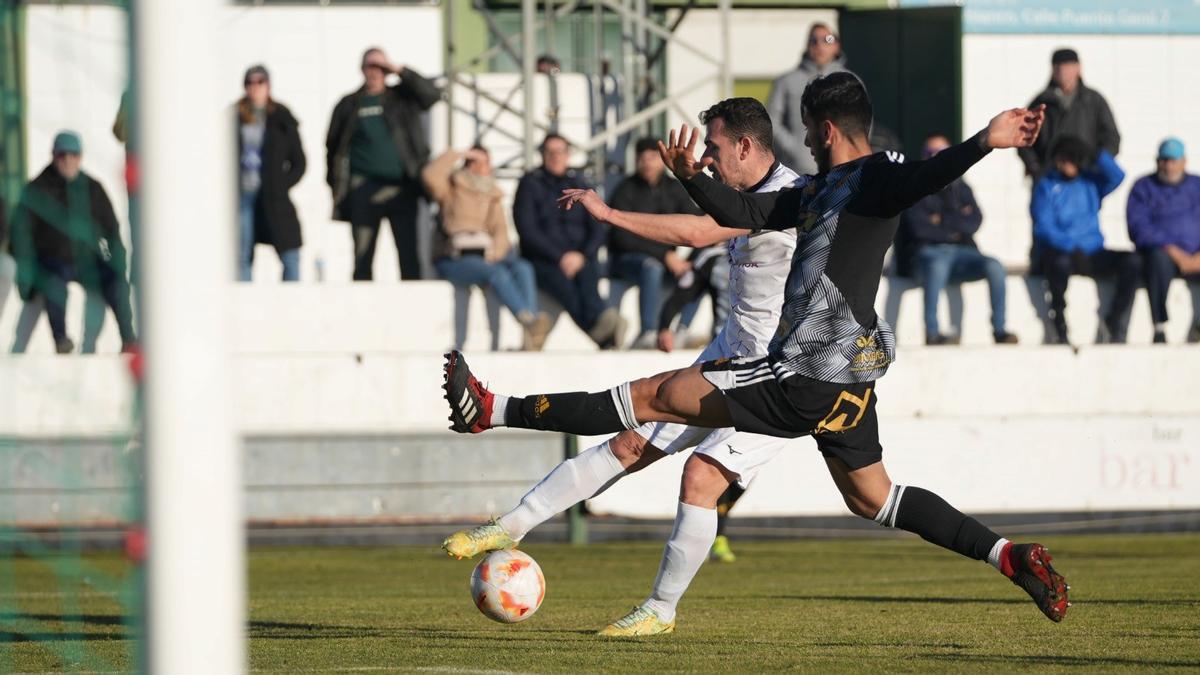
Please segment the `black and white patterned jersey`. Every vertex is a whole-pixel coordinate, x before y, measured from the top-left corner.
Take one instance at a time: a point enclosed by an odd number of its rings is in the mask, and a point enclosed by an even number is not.
[[[803,177],[795,188],[769,193],[741,193],[701,174],[683,183],[698,205],[725,227],[778,230],[796,228],[798,239],[785,286],[782,317],[767,352],[779,378],[795,374],[827,382],[856,383],[879,379],[895,359],[895,336],[892,327],[875,315],[874,306],[885,253],[893,240],[901,212],[920,199],[942,189],[988,153],[982,133],[927,160],[908,163],[897,153],[878,153],[839,165],[826,173]]]

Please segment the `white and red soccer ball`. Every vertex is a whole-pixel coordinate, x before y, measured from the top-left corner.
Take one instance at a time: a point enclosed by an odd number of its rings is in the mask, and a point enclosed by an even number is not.
[[[529,555],[517,550],[497,550],[486,555],[473,571],[471,578],[471,591],[473,600],[480,611],[489,618],[502,623],[515,623],[527,619],[537,611],[545,595],[545,580],[538,564]]]

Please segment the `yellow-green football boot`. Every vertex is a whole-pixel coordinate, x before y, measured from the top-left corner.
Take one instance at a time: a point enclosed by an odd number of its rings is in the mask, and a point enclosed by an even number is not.
[[[716,537],[710,551],[709,555],[710,559],[726,563],[731,563],[736,561],[736,557],[731,548],[727,537],[723,535]]]
[[[442,547],[448,555],[459,559],[472,557],[482,552],[504,549],[511,549],[517,547],[517,542],[512,539],[507,531],[494,519],[486,524],[455,532],[444,540]]]
[[[601,636],[612,637],[637,637],[673,633],[675,628],[675,621],[664,622],[652,611],[642,606],[637,606],[630,613],[609,625],[597,633]]]

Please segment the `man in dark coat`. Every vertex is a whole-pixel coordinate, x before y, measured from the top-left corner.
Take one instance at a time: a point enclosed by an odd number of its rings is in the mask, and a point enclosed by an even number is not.
[[[1026,173],[1036,180],[1055,167],[1049,155],[1057,139],[1063,135],[1081,138],[1094,148],[1107,150],[1114,157],[1119,153],[1120,137],[1112,112],[1104,96],[1082,83],[1080,60],[1074,49],[1055,50],[1052,56],[1052,78],[1044,91],[1037,95],[1030,105],[1030,109],[1045,104],[1045,123],[1033,147],[1019,149],[1018,153],[1026,169]]]
[[[692,266],[676,252],[675,247],[650,240],[623,229],[614,227],[609,230],[608,255],[610,277],[638,286],[640,327],[638,336],[633,345],[634,349],[652,349],[656,346],[662,287],[666,271],[675,279],[683,277]],[[624,179],[615,190],[610,201],[612,208],[624,211],[658,214],[695,214],[699,211],[678,181],[669,176],[658,152],[657,139],[648,137],[637,140],[635,173]],[[610,305],[619,306],[619,299],[610,297]]]
[[[546,136],[541,146],[543,165],[527,173],[519,182],[513,208],[515,225],[519,236],[522,256],[534,265],[538,287],[555,298],[584,332],[602,348],[620,347],[627,324],[615,308],[607,308],[597,289],[601,273],[597,254],[606,237],[606,228],[581,209],[561,210],[556,204],[564,189],[591,187],[582,177],[576,175],[569,167],[569,146],[565,138],[553,133]]]
[[[422,275],[417,248],[417,215],[421,192],[420,173],[429,156],[429,146],[420,116],[440,99],[441,93],[432,83],[408,67],[392,64],[380,48],[370,48],[364,54],[362,62],[364,86],[341,99],[334,109],[326,141],[327,159],[327,181],[333,193],[334,219],[351,223],[355,252],[354,280],[371,280],[375,246],[382,218],[388,218],[398,250],[402,279],[420,279]],[[391,73],[400,76],[399,84],[387,86],[387,78]]]
[[[54,138],[52,163],[24,188],[14,216],[12,228],[12,249],[18,265],[17,282],[21,297],[27,302],[43,297],[58,353],[70,353],[75,346],[66,334],[65,311],[68,282],[77,281],[89,292],[99,291],[116,316],[124,349],[131,349],[135,341],[129,287],[126,277],[126,251],[119,233],[119,226],[111,203],[103,187],[81,169],[82,141],[75,132],[63,131]]]
[[[262,66],[257,64],[248,70],[244,80],[246,95],[237,103],[238,153],[240,160],[240,181],[242,233],[239,279],[249,282],[254,243],[273,245],[283,265],[283,281],[299,281],[299,250],[302,245],[301,229],[295,208],[288,193],[302,178],[306,169],[306,159],[298,132],[298,122],[287,107],[271,97],[268,71]]]
[[[1018,338],[1006,330],[1006,277],[1003,265],[995,258],[980,253],[973,237],[982,224],[982,213],[968,184],[959,177],[940,191],[924,198],[902,213],[896,249],[898,271],[906,276],[915,277],[923,284],[924,318],[927,345],[959,344],[959,336],[940,334],[937,311],[940,294],[948,284],[986,279],[989,285],[993,336],[996,344],[1017,344]],[[933,134],[924,141],[921,159],[928,159],[949,148],[952,144],[943,134]]]

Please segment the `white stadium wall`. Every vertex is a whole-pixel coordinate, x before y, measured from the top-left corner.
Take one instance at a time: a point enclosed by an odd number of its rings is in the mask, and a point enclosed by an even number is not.
[[[1095,511],[1200,508],[1200,400],[1192,391],[1200,372],[1200,351],[1188,346],[1138,347],[907,348],[877,388],[882,444],[893,480],[937,490],[962,508],[978,512]],[[240,352],[233,370],[236,422],[246,442],[252,519],[438,519],[486,516],[508,507],[558,460],[552,435],[503,430],[480,437],[461,437],[445,430],[446,409],[440,390],[442,360],[438,352],[307,353],[282,350],[275,353]],[[78,440],[111,438],[127,426],[133,410],[120,357],[32,357],[0,360],[0,375],[23,393],[0,411],[0,437],[21,447],[4,473],[17,482],[6,492],[26,518],[49,520],[49,514],[28,514],[19,497]],[[696,352],[550,353],[539,355],[471,352],[472,367],[496,390],[517,393],[570,389],[599,390],[642,375],[689,364]],[[743,515],[845,514],[811,439],[799,439],[764,469],[738,510]],[[623,481],[590,503],[593,513],[666,518],[674,514],[682,457],[667,460]],[[433,490],[445,510],[431,512],[405,495]],[[87,502],[88,472],[75,484],[77,504]],[[267,499],[282,490],[296,493],[292,499]],[[316,502],[305,496],[315,490],[324,496]],[[109,442],[108,454],[124,450]],[[600,439],[581,439],[580,448]]]

